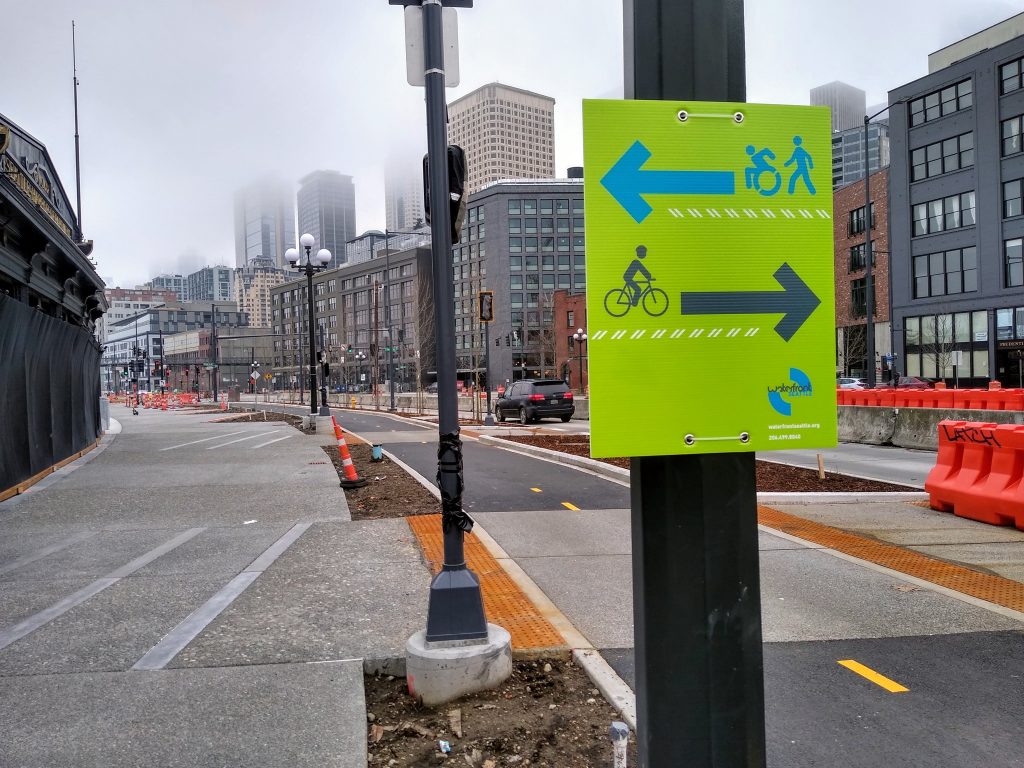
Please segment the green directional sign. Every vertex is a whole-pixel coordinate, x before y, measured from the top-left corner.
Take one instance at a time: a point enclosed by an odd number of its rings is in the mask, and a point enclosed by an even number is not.
[[[731,103],[587,100],[583,102],[587,263],[587,312],[592,456],[600,457],[688,454],[835,446],[836,441],[835,338],[830,114],[827,108]]]

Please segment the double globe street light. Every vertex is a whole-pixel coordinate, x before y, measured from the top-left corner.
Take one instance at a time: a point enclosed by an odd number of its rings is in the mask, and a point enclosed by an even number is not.
[[[314,351],[316,343],[315,336],[313,285],[312,278],[314,273],[326,269],[332,258],[331,252],[323,247],[313,256],[311,251],[316,239],[307,233],[300,237],[300,245],[304,251],[304,259],[297,248],[286,249],[285,257],[289,264],[305,273],[307,280],[308,314],[309,322],[309,373],[310,407],[311,415],[317,415],[316,397],[317,387],[316,357]],[[327,402],[326,386],[320,390],[321,395],[320,416],[330,416],[330,411]]]
[[[587,335],[582,328],[578,328],[576,332],[572,337],[576,343],[578,359],[579,389],[581,397],[584,393],[583,358],[583,344],[587,339]]]

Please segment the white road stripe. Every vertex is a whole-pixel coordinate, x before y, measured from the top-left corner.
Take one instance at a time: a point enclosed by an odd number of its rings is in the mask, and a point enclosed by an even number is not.
[[[206,450],[212,450],[216,449],[240,442],[261,437],[265,437],[276,433],[281,430],[273,430],[269,432],[259,433],[240,438],[217,445],[207,447]]]
[[[41,559],[95,535],[95,530],[77,533],[57,542],[16,559],[0,566],[0,576]]]
[[[263,443],[252,446],[252,449],[258,449],[271,444],[288,439],[289,439],[295,435],[289,434],[282,437],[276,438]]]
[[[131,670],[161,670],[247,588],[262,573],[310,527],[312,523],[300,523],[292,527],[289,531],[266,550],[243,571],[173,629],[134,665]]]
[[[188,442],[181,444],[160,449],[162,451],[166,451],[178,448],[210,441],[222,439],[225,437],[244,433],[244,429],[238,431],[232,432],[194,441]]]
[[[196,536],[206,529],[202,527],[190,529],[172,538],[141,556],[88,585],[44,610],[33,615],[5,630],[0,631],[0,650],[36,630],[109,587]]]

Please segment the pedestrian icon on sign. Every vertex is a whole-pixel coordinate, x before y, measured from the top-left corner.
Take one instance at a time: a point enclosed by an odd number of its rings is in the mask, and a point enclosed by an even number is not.
[[[789,180],[788,191],[790,195],[794,194],[797,181],[801,176],[810,194],[815,195],[816,191],[810,178],[810,171],[814,166],[812,156],[802,147],[802,137],[794,136],[792,140],[795,147],[789,160],[784,163],[784,168],[795,164],[795,168]]]

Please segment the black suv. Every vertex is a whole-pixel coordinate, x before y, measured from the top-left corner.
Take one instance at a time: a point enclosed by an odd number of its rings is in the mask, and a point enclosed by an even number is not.
[[[518,419],[522,425],[542,418],[557,417],[568,423],[575,410],[572,393],[564,381],[556,379],[524,379],[516,382],[498,398],[494,410],[496,419],[500,422],[511,416]]]

